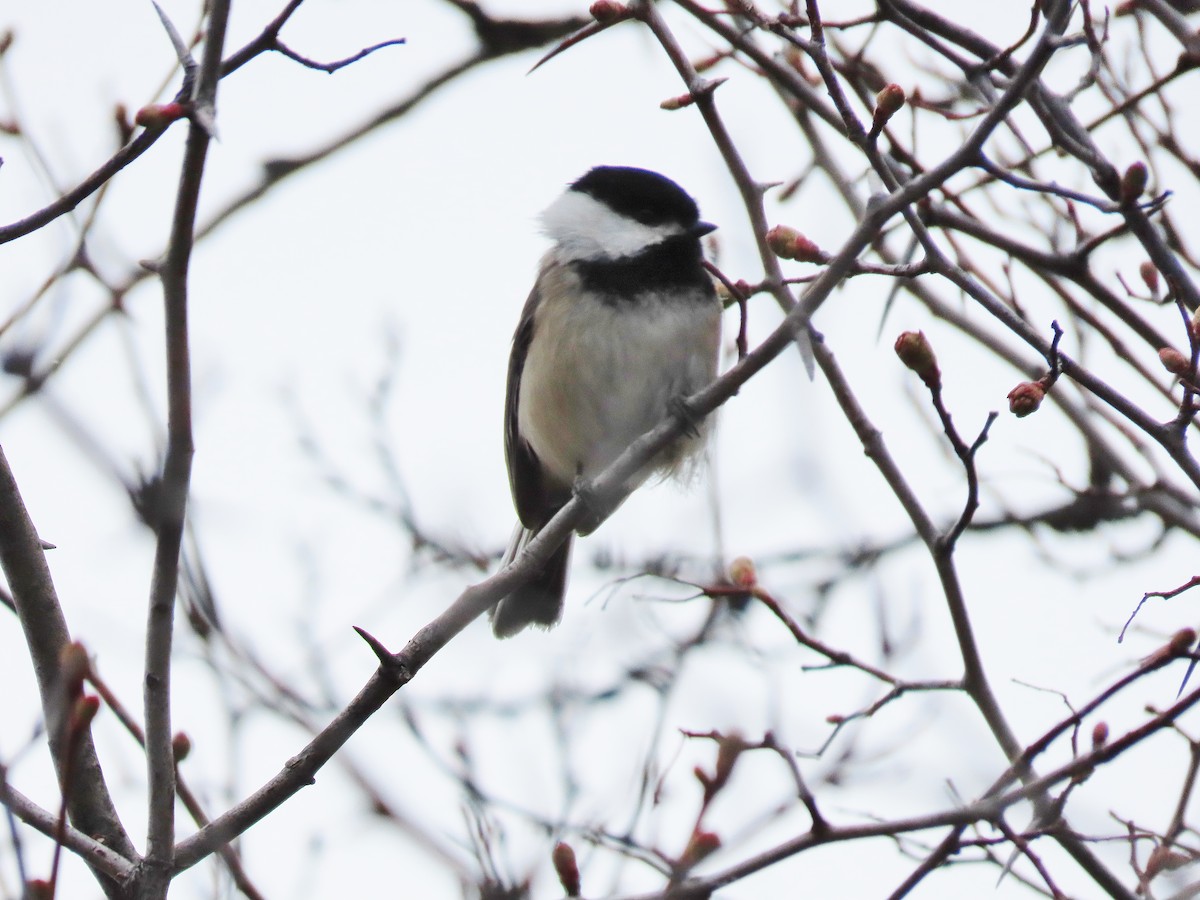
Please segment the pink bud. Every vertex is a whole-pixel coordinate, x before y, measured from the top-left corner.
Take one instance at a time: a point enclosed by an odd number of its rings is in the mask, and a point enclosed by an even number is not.
[[[871,133],[877,135],[891,118],[903,107],[906,101],[905,91],[898,84],[890,83],[877,93]]]
[[[660,102],[660,108],[667,111],[672,111],[684,108],[695,103],[695,96],[689,92],[666,99]]]
[[[1144,162],[1138,161],[1129,166],[1122,177],[1120,185],[1120,199],[1122,203],[1129,204],[1133,203],[1145,192],[1148,181],[1148,171]]]
[[[801,234],[796,230],[784,225],[777,225],[768,230],[766,237],[767,244],[774,254],[782,258],[791,258],[791,252],[795,241]]]
[[[568,897],[578,897],[581,893],[581,880],[575,853],[573,849],[569,844],[560,841],[554,847],[552,853],[552,861],[560,882],[565,892]]]
[[[90,670],[90,664],[86,650],[80,642],[71,642],[64,646],[60,652],[60,682],[67,697],[73,699],[78,697],[82,694],[83,684]]]
[[[88,729],[98,712],[100,705],[99,698],[93,695],[83,695],[76,700],[73,706],[68,727],[73,733]]]
[[[1187,654],[1197,638],[1197,632],[1192,628],[1186,627],[1177,631],[1172,637],[1168,644],[1169,651],[1175,656],[1181,656]]]
[[[613,0],[596,0],[589,6],[589,12],[596,21],[605,25],[609,25],[629,17],[630,11],[624,4]]]
[[[1046,387],[1040,382],[1021,382],[1007,395],[1010,411],[1019,418],[1030,415],[1039,408],[1046,393]]]
[[[163,128],[175,121],[186,116],[187,112],[184,106],[177,102],[171,102],[164,104],[149,104],[139,109],[135,117],[136,124],[149,128]]]
[[[1160,362],[1167,371],[1177,376],[1183,377],[1189,373],[1191,369],[1190,360],[1179,351],[1171,347],[1163,347],[1158,352]]]
[[[746,556],[739,556],[732,561],[729,568],[729,579],[735,586],[749,590],[757,586],[757,576],[754,562]]]
[[[1139,267],[1139,273],[1144,283],[1152,295],[1156,296],[1158,292],[1159,282],[1159,277],[1158,270],[1151,261],[1147,260],[1141,263]]]
[[[783,225],[776,225],[767,232],[766,239],[770,249],[781,258],[814,263],[827,263],[830,257],[811,240],[793,228]]]
[[[717,834],[697,828],[693,833],[680,861],[680,867],[689,868],[720,848],[721,840]]]
[[[941,388],[940,371],[930,343],[922,331],[906,331],[901,333],[895,342],[894,349],[901,362],[908,368],[916,373],[927,386],[932,389]]]

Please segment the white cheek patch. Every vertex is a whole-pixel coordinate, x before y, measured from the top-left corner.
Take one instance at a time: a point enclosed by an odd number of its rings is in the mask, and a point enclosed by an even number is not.
[[[682,227],[674,223],[653,226],[644,224],[616,213],[606,205],[579,191],[569,190],[542,213],[541,219],[544,231],[558,246],[561,259],[573,260],[617,259],[637,254],[646,248],[669,238],[684,233]]]

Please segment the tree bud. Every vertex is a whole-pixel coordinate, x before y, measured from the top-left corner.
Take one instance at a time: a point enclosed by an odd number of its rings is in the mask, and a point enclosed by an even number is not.
[[[1186,627],[1177,631],[1172,637],[1167,645],[1170,653],[1175,656],[1182,656],[1187,654],[1194,643],[1196,642],[1197,634],[1193,628]]]
[[[1120,185],[1120,199],[1123,204],[1130,204],[1136,202],[1146,189],[1148,181],[1148,171],[1145,163],[1138,161],[1129,166],[1122,177]]]
[[[1046,387],[1040,382],[1021,382],[1007,396],[1011,413],[1020,418],[1030,415],[1039,408],[1046,393]]]
[[[552,861],[560,882],[565,892],[568,897],[578,897],[581,893],[581,880],[575,853],[572,847],[565,842],[560,841],[554,847],[552,853]]]
[[[929,388],[936,389],[941,387],[940,374],[935,355],[928,340],[922,331],[907,331],[900,334],[894,345],[895,352],[905,366],[916,373]]]
[[[684,108],[695,103],[695,97],[691,92],[680,95],[674,96],[660,102],[660,108],[667,111],[672,111]]]
[[[729,579],[735,586],[749,590],[757,585],[756,567],[751,559],[745,556],[739,556],[732,561],[729,568]]]
[[[1151,261],[1147,260],[1141,263],[1139,267],[1139,273],[1144,283],[1150,292],[1152,296],[1157,296],[1159,285],[1159,277],[1158,270]]]
[[[813,263],[827,263],[830,257],[808,238],[793,228],[783,225],[776,225],[767,232],[766,237],[769,248],[780,258]]]
[[[164,104],[149,104],[139,109],[135,117],[136,124],[149,128],[163,128],[175,121],[185,116],[187,111],[183,105],[177,102],[172,102]]]
[[[878,134],[895,113],[903,107],[906,101],[905,91],[898,84],[890,83],[876,94],[876,104],[873,117],[872,134]]]
[[[1190,373],[1191,367],[1190,360],[1179,351],[1171,347],[1163,347],[1158,352],[1158,356],[1163,367],[1169,372],[1177,376],[1182,377]]]
[[[629,17],[629,9],[622,3],[611,0],[596,0],[589,6],[589,12],[595,20],[601,24],[609,25]]]

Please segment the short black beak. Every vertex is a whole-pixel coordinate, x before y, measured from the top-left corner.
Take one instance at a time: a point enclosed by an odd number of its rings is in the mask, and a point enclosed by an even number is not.
[[[699,238],[716,230],[717,226],[714,224],[702,221],[698,221],[689,231],[692,236]]]

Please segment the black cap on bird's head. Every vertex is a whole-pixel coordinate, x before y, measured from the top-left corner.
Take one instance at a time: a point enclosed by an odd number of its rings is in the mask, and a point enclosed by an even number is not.
[[[686,231],[698,237],[713,230],[716,226],[700,221],[698,208],[693,198],[672,180],[656,172],[635,167],[597,166],[571,184],[570,189],[587,195],[611,208],[614,212],[649,226],[678,224]]]

